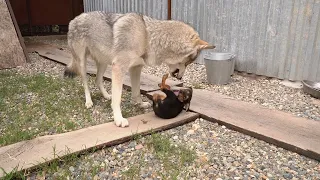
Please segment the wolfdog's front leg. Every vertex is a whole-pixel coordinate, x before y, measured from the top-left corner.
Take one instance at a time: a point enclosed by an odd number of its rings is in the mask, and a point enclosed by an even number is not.
[[[131,82],[132,90],[132,100],[134,103],[138,103],[142,108],[147,108],[151,107],[151,104],[148,102],[143,102],[141,97],[140,90],[140,83],[141,71],[143,67],[142,65],[140,65],[132,67],[129,69]]]
[[[123,69],[123,65],[117,62],[114,62],[112,65],[112,104],[111,104],[113,111],[115,125],[119,127],[124,127],[129,126],[128,120],[124,118],[123,118],[120,105],[121,105],[122,88],[123,84],[123,78],[124,74]]]

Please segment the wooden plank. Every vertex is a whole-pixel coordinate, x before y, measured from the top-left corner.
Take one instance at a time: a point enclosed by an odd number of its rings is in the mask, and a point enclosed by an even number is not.
[[[36,52],[40,55],[47,58],[63,64],[65,65],[69,63],[71,60],[71,54],[61,50],[57,47],[51,45],[40,43],[30,43],[32,44],[27,44],[27,48],[29,52]],[[161,78],[155,76],[149,75],[142,73],[141,76],[141,86],[140,84],[141,93],[145,93],[158,90],[159,88],[157,84],[161,82]],[[89,60],[87,64],[87,72],[90,74],[96,74],[97,70],[95,63],[91,60]],[[131,89],[131,83],[129,74],[128,72],[125,76],[124,81],[124,87],[128,89]],[[167,83],[171,86],[182,86],[183,83],[178,81],[168,80],[167,79]],[[111,67],[109,66],[106,71],[104,75],[105,79],[111,81]]]
[[[0,15],[1,19],[0,28],[1,35],[0,42],[0,69],[8,68],[12,68],[14,67],[23,65],[26,61],[26,55],[24,54],[22,46],[15,28],[13,20],[11,16],[9,8],[5,0],[0,0]]]
[[[18,166],[20,170],[30,168],[40,164],[54,159],[54,152],[60,157],[68,154],[81,152],[95,147],[99,148],[116,145],[131,140],[133,135],[142,134],[143,135],[165,130],[176,127],[195,120],[200,116],[198,114],[189,112],[183,112],[175,118],[170,120],[159,119],[152,113],[145,114],[129,118],[130,125],[126,128],[120,128],[115,126],[113,122],[90,127],[71,132],[61,134],[39,137],[32,140],[21,142],[3,147],[0,148],[0,166],[7,172],[9,172]],[[0,178],[4,173],[0,170]]]
[[[211,91],[194,89],[193,100],[192,98],[190,109],[195,112],[199,113],[203,118],[218,123],[235,130],[262,140],[267,142],[314,159],[320,160],[320,122],[303,118],[297,117],[291,114],[276,110],[271,110],[255,104],[239,101],[223,95],[220,95]],[[156,92],[148,93],[149,96]]]

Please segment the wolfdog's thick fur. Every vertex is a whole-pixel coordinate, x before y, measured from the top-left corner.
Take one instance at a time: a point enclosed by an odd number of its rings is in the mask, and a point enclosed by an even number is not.
[[[120,107],[123,81],[125,73],[129,71],[132,88],[132,100],[136,103],[145,108],[150,107],[150,103],[142,101],[140,93],[140,79],[141,71],[144,65],[160,65],[162,62],[168,65],[171,76],[181,79],[184,74],[186,66],[194,61],[202,49],[215,47],[200,39],[198,33],[190,26],[182,22],[176,21],[158,20],[142,15],[134,13],[120,14],[110,13],[95,11],[96,12],[83,13],[75,18],[69,23],[68,42],[73,58],[72,62],[66,68],[65,75],[81,75],[84,88],[86,101],[85,104],[88,109],[93,106],[86,76],[86,59],[91,58],[96,62],[97,70],[96,83],[105,98],[111,99],[111,95],[108,94],[104,87],[102,82],[104,73],[108,65],[112,65],[112,106],[115,125],[125,127],[129,125],[127,119],[123,118]]]

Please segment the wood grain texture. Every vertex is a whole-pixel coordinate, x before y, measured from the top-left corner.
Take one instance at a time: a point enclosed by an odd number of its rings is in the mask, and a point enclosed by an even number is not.
[[[9,11],[11,16],[12,21],[15,28],[16,33],[19,40],[19,42],[21,46],[26,59],[26,62],[31,62],[31,61],[27,53],[26,47],[25,45],[24,38],[23,38],[18,24],[15,16],[14,12],[10,3],[10,0],[5,0]]]
[[[152,113],[140,115],[134,117],[128,118],[130,126],[126,128],[120,128],[115,126],[113,122],[90,127],[66,133],[61,134],[44,136],[33,139],[34,140],[24,141],[3,147],[0,148],[0,165],[6,172],[10,172],[11,170],[19,165],[19,170],[31,168],[46,161],[50,161],[54,159],[54,153],[53,148],[55,148],[55,153],[61,157],[68,154],[85,151],[94,148],[99,148],[119,144],[131,140],[133,135],[142,134],[143,135],[165,130],[196,120],[199,116],[198,114],[189,112],[183,112],[175,118],[168,120],[164,120],[157,117]],[[3,176],[2,171],[0,171],[0,177]]]
[[[9,9],[5,0],[0,0],[0,15],[1,19],[0,28],[0,69],[8,68],[12,68],[14,67],[23,65],[26,61],[26,56],[24,53],[23,48],[20,43],[18,35],[15,28],[14,23],[11,17]]]
[[[55,61],[61,63],[65,65],[69,63],[71,60],[71,54],[61,50],[57,47],[51,45],[40,43],[30,43],[32,44],[27,44],[27,48],[29,52],[37,52],[39,55]],[[158,84],[161,83],[161,78],[154,76],[141,73],[141,86],[140,84],[141,93],[145,93],[153,91],[159,90]],[[87,72],[90,74],[95,74],[97,73],[97,69],[95,64],[96,63],[89,59],[87,63]],[[124,79],[124,87],[127,89],[131,89],[131,83],[129,73],[127,72]],[[112,76],[111,68],[109,65],[104,75],[104,78],[110,81]],[[183,83],[178,81],[168,80],[165,82],[171,86],[182,86]]]

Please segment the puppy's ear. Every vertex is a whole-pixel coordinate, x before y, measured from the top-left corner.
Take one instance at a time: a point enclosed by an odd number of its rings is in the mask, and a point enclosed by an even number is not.
[[[203,49],[213,49],[216,47],[213,45],[211,45],[207,42],[200,39],[199,39],[197,40],[196,41],[196,46],[199,51]]]

